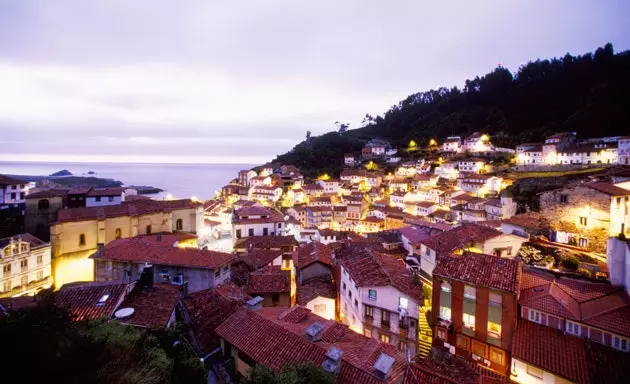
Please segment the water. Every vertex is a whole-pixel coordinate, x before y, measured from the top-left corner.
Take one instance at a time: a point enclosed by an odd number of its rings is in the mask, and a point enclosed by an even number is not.
[[[215,197],[215,191],[220,191],[221,187],[238,176],[238,171],[242,169],[250,169],[254,165],[238,164],[154,164],[126,163],[70,163],[48,162],[0,162],[0,174],[29,175],[37,176],[46,175],[65,169],[78,176],[91,176],[114,179],[122,182],[126,185],[152,186],[162,189],[166,192],[151,196],[160,197],[170,193],[176,198],[189,198],[193,196],[203,200]],[[88,175],[89,170],[96,173],[92,175]]]

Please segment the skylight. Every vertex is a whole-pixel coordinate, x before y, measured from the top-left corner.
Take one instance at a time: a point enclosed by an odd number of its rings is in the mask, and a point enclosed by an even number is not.
[[[110,296],[109,294],[105,294],[103,295],[102,295],[97,304],[103,304],[107,301]]]

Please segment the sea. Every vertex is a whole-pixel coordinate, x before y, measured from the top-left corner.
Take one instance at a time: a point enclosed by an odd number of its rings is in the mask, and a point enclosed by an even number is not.
[[[243,164],[173,164],[151,163],[72,163],[50,162],[0,162],[0,174],[26,175],[33,176],[45,176],[66,169],[76,176],[91,176],[119,180],[126,186],[136,185],[157,187],[165,191],[158,194],[148,195],[157,198],[161,198],[169,194],[176,198],[188,198],[195,197],[204,200],[215,197],[216,192],[221,190],[221,187],[238,177],[238,170],[251,168],[255,165]],[[92,171],[95,174],[87,174]]]

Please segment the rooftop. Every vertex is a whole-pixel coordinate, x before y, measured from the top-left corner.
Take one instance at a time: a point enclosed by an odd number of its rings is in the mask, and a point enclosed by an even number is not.
[[[283,271],[280,266],[267,266],[259,270],[250,273],[248,282],[246,288],[247,293],[253,296],[265,294],[270,294],[289,293],[291,288],[289,271]]]
[[[155,327],[166,328],[181,297],[180,287],[172,284],[153,284],[152,288],[143,288],[137,285],[133,291],[129,293],[119,308],[133,308],[134,311],[132,315],[123,319],[119,319],[120,322],[142,327]]]
[[[114,312],[119,306],[129,290],[133,288],[133,284],[131,285],[125,282],[117,281],[111,281],[107,282],[80,282],[63,285],[55,297],[55,301],[58,306],[66,307],[75,321],[90,320],[102,318],[111,318]]]
[[[333,262],[332,257],[333,248],[331,246],[315,241],[309,243],[300,247],[295,254],[294,260],[294,264],[297,269],[302,269],[316,262],[318,262],[331,267]]]
[[[181,200],[137,200],[116,205],[112,205],[99,207],[73,208],[59,210],[57,214],[57,223],[74,221],[101,220],[112,217],[129,216],[135,216],[159,212],[170,212],[175,210],[196,208],[202,204],[188,199]]]
[[[336,292],[335,285],[329,280],[322,278],[311,278],[297,287],[297,305],[307,305],[312,300],[318,297],[323,297],[332,299],[336,299]]]
[[[17,185],[26,184],[27,182],[23,180],[17,179],[16,178],[0,174],[0,186],[15,185]]]
[[[24,242],[29,243],[31,249],[36,249],[42,247],[50,246],[50,244],[41,240],[34,236],[29,233],[24,233],[16,235],[10,237],[0,238],[0,248],[4,247],[9,244],[10,244],[11,240],[17,241],[19,239]]]
[[[248,249],[252,248],[265,249],[281,249],[281,247],[293,247],[298,245],[298,243],[293,236],[250,236],[245,238],[239,239],[236,242],[234,246],[235,249]]]
[[[438,258],[435,269],[433,271],[433,275],[445,278],[449,278],[471,284],[509,292],[517,294],[519,291],[519,283],[522,270],[519,260],[501,258],[494,256],[469,252],[465,252],[461,255],[443,256]]]
[[[433,250],[439,255],[449,255],[456,250],[467,246],[472,243],[482,243],[503,234],[499,231],[485,226],[467,223],[434,236],[429,239],[421,241],[424,245]]]

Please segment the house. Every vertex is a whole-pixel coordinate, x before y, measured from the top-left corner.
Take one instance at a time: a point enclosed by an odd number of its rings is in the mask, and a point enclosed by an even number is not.
[[[542,236],[540,235],[548,236],[550,232],[550,224],[548,219],[536,212],[530,212],[525,214],[521,214],[505,219],[501,220],[501,232],[508,234],[515,234],[527,238],[531,236]]]
[[[214,350],[221,347],[221,338],[216,334],[215,330],[219,325],[242,307],[252,298],[244,292],[241,287],[228,283],[219,286],[215,288],[204,290],[189,294],[182,299],[181,311],[184,322],[190,326],[192,337],[191,344],[198,356],[206,356]]]
[[[291,307],[291,284],[290,271],[282,270],[280,266],[266,266],[250,273],[245,289],[248,295],[255,297],[259,296],[262,300],[262,307]]]
[[[125,193],[123,188],[117,187],[119,188],[109,188],[97,189],[93,188],[86,194],[85,207],[99,207],[111,205],[116,205],[120,204],[125,201]]]
[[[605,252],[605,241],[610,237],[620,234],[630,235],[630,191],[613,184],[600,182],[571,185],[539,194],[540,202],[540,212],[543,217],[548,218],[553,229],[550,235],[550,239],[557,242],[570,244],[598,252]]]
[[[232,233],[233,243],[242,238],[253,236],[264,236],[273,235],[280,236],[284,235],[286,229],[284,216],[278,211],[272,208],[264,207],[259,205],[256,205],[234,210],[232,218]]]
[[[278,175],[279,179],[279,185],[284,188],[289,188],[295,186],[303,186],[304,177],[301,173],[298,168],[292,165],[284,165],[280,167],[280,171]]]
[[[475,173],[484,173],[486,169],[486,161],[482,159],[478,158],[464,158],[466,159],[457,160],[456,164],[460,172]]]
[[[461,137],[457,136],[450,136],[443,142],[442,147],[442,151],[445,152],[450,152],[455,153],[460,152],[462,146]]]
[[[292,207],[287,209],[287,214],[299,221],[302,227],[306,227],[307,225],[306,214],[306,206],[296,205]]]
[[[542,163],[546,165],[554,165],[558,164],[558,151],[563,149],[573,144],[576,140],[576,132],[564,132],[562,133],[557,133],[548,137],[545,141],[542,147]]]
[[[342,182],[346,182],[350,184],[359,184],[366,181],[367,174],[368,174],[366,170],[360,169],[343,169],[340,175],[340,179]]]
[[[571,164],[582,164],[586,165],[597,164],[614,164],[618,162],[618,152],[617,143],[596,142],[594,143],[589,143],[570,145],[562,149],[557,149],[556,160],[556,164],[560,164],[564,165]]]
[[[154,283],[150,281],[144,286],[139,280],[132,291],[127,294],[124,300],[120,305],[118,310],[114,314],[114,319],[120,323],[141,328],[166,329],[174,327],[176,319],[176,312],[182,297],[182,287],[167,283]]]
[[[416,173],[417,171],[416,166],[416,162],[413,161],[409,162],[405,162],[400,165],[396,170],[396,175],[402,177],[412,177],[417,174]]]
[[[344,323],[354,331],[379,340],[385,343],[395,345],[399,351],[414,357],[417,349],[418,337],[418,307],[422,302],[422,284],[408,272],[403,264],[394,257],[380,253],[362,245],[347,245],[335,252],[336,258],[340,265],[339,277],[340,315]]]
[[[292,188],[287,190],[285,199],[290,203],[287,205],[293,206],[306,203],[307,201],[307,196],[304,190],[300,187],[298,188]]]
[[[332,201],[331,197],[327,196],[323,196],[319,197],[313,197],[309,198],[309,201],[308,206],[311,207],[332,207]]]
[[[467,137],[464,142],[464,151],[476,153],[477,152],[490,152],[494,150],[494,146],[490,142],[489,136],[485,134],[481,134],[480,132],[475,132]]]
[[[333,206],[327,206],[323,205],[321,206],[309,206],[305,208],[306,212],[306,227],[313,228],[331,228],[332,223],[333,219]]]
[[[522,244],[526,239],[516,235],[508,234],[504,234],[495,229],[488,227],[470,223],[467,223],[433,236],[425,240],[420,240],[421,246],[420,250],[421,260],[421,267],[423,272],[431,276],[436,265],[437,260],[442,256],[467,251],[493,255],[504,258],[514,258],[517,254]]]
[[[249,236],[238,240],[233,246],[235,252],[240,253],[244,253],[253,249],[260,249],[281,251],[284,255],[289,255],[297,249],[298,243],[293,236]]]
[[[541,165],[543,162],[543,143],[524,143],[516,146],[516,165]]]
[[[362,154],[365,156],[383,156],[386,150],[389,146],[389,143],[387,141],[378,139],[372,139],[363,147]]]
[[[139,235],[178,231],[193,234],[203,229],[203,204],[187,199],[180,200],[136,200],[122,204],[98,207],[73,208],[58,210],[57,221],[50,226],[50,237],[52,248],[52,256],[55,261],[54,272],[55,285],[59,287],[66,283],[78,281],[92,281],[94,277],[93,263],[89,256],[96,252],[98,244],[107,244],[115,239],[134,237]]]
[[[0,175],[0,206],[23,204],[29,192],[29,187],[28,182],[4,175]]]
[[[250,184],[249,186],[251,187],[264,186],[269,186],[273,183],[270,176],[254,176],[249,180]]]
[[[480,197],[484,197],[489,194],[498,194],[503,189],[503,180],[501,177],[475,174],[470,173],[468,174],[460,174],[457,180],[457,187],[466,192],[470,192]]]
[[[374,216],[369,216],[358,222],[358,226],[355,230],[358,232],[369,233],[379,232],[385,229],[385,219]]]
[[[269,202],[273,204],[277,203],[281,198],[283,194],[283,189],[277,186],[263,185],[255,185],[250,188],[249,192],[250,196],[250,200],[255,200],[263,202]]]
[[[424,216],[424,217],[428,216],[438,209],[438,205],[436,203],[427,201],[410,201],[405,203],[405,212],[413,215],[420,216]]]
[[[385,217],[385,229],[387,230],[396,229],[404,226],[404,221],[405,213],[400,209],[392,207],[384,207]]]
[[[625,165],[630,165],[630,136],[624,136],[619,138],[618,145],[618,163]]]
[[[444,231],[440,229],[428,226],[411,225],[400,228],[396,231],[400,232],[403,248],[407,251],[409,255],[417,254],[419,255],[421,251],[421,241],[427,239]]]
[[[0,239],[0,267],[2,270],[2,275],[0,275],[0,298],[14,297],[26,295],[33,295],[43,289],[49,289],[52,285],[51,256],[51,245],[28,233],[24,233],[16,236]]]
[[[352,154],[344,154],[344,165],[352,167],[355,166],[356,160],[354,155]]]
[[[439,166],[435,168],[434,173],[436,176],[449,180],[456,180],[459,176],[459,171],[457,168],[457,163],[453,161],[443,161]]]
[[[432,308],[433,324],[435,324],[433,346],[487,368],[505,377],[509,374],[513,340],[518,314],[517,305],[522,269],[520,261],[500,258],[494,256],[469,252],[465,252],[461,255],[446,255],[439,258],[433,273],[433,293]]]
[[[329,180],[318,180],[317,182],[323,189],[325,194],[337,194],[339,189],[339,184],[340,184],[339,180],[331,179],[327,179]]]
[[[601,283],[594,283],[567,278],[558,278],[549,273],[529,268],[523,272],[523,281],[518,302],[520,307],[520,320],[537,323],[566,333],[578,337],[584,338],[622,352],[630,352],[630,325],[627,321],[630,311],[630,295],[625,291],[623,286],[617,286]]]
[[[252,170],[240,170],[238,174],[238,184],[241,186],[246,187],[250,187],[251,185],[251,180],[252,178],[257,176],[256,172]]]
[[[392,207],[395,207],[403,209],[405,206],[405,199],[406,193],[401,191],[397,191],[392,193],[389,195],[390,204],[388,204]]]
[[[110,319],[114,316],[114,312],[119,309],[126,296],[132,291],[135,286],[135,281],[131,282],[121,281],[100,281],[98,282],[81,282],[64,284],[55,295],[55,304],[60,307],[66,308],[74,321],[105,319]]]
[[[406,366],[405,354],[398,352],[395,347],[350,331],[346,326],[332,320],[327,320],[300,306],[295,306],[289,309],[277,308],[260,308],[260,304],[255,299],[248,302],[247,309],[241,309],[233,314],[217,328],[216,333],[222,338],[223,358],[233,359],[237,376],[246,376],[248,369],[257,363],[279,372],[287,364],[310,363],[321,366],[327,371],[335,374],[337,383],[344,384],[364,383],[368,384],[385,383],[391,384],[402,382]]]
[[[301,187],[304,192],[309,198],[314,197],[321,197],[324,192],[324,189],[318,184],[305,184]]]
[[[68,193],[68,208],[82,208],[86,207],[87,195],[92,189],[88,187],[76,187],[70,189]]]
[[[399,192],[408,192],[409,190],[409,181],[407,178],[401,177],[396,177],[389,182],[389,191],[390,193]]]
[[[365,178],[365,182],[366,188],[378,188],[381,186],[382,182],[382,175],[377,172],[367,172]]]
[[[143,270],[148,269],[153,281],[180,285],[187,283],[189,292],[194,292],[214,287],[230,280],[230,265],[235,258],[234,254],[191,248],[182,248],[176,245],[171,241],[174,236],[157,234],[150,236],[140,236],[132,238],[121,238],[113,241],[101,247],[90,257],[94,262],[94,272],[93,280],[98,281],[112,281],[123,280],[134,281],[140,278]]]
[[[416,174],[413,178],[411,182],[411,186],[413,191],[417,191],[424,188],[428,188],[436,186],[439,176],[434,175],[420,174]]]
[[[50,241],[50,225],[57,220],[57,212],[67,206],[68,189],[49,189],[35,192],[28,195],[25,200],[25,228],[26,232],[30,233],[42,240],[46,241]]]
[[[294,274],[297,285],[297,304],[306,307],[314,313],[326,319],[334,320],[336,312],[336,291],[332,279],[331,271],[333,264],[333,247],[316,241],[314,241],[299,248],[293,255]]]

